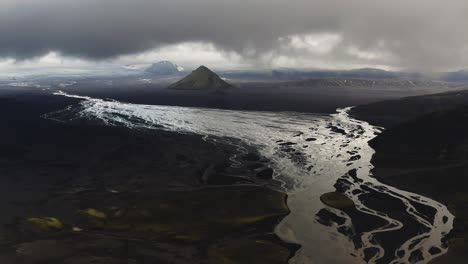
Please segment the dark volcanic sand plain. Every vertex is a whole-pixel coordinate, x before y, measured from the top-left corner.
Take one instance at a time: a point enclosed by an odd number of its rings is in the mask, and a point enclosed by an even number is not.
[[[274,227],[289,211],[285,204],[286,195],[276,190],[274,180],[257,178],[254,169],[267,163],[252,150],[241,159],[241,167],[233,168],[231,157],[239,151],[231,146],[203,140],[200,136],[163,132],[138,131],[114,127],[106,127],[92,121],[84,123],[62,124],[41,118],[43,114],[62,109],[79,101],[31,88],[0,88],[0,120],[3,124],[0,155],[1,185],[0,243],[0,263],[265,263],[285,263],[298,247],[281,241],[273,234]],[[331,88],[327,91],[300,89],[288,91],[265,84],[246,90],[245,85],[224,95],[186,91],[167,91],[164,85],[131,87],[124,85],[106,85],[93,82],[63,88],[64,92],[136,103],[260,110],[333,113],[339,107],[376,102],[380,100],[408,95],[429,93],[431,89],[410,91],[362,88],[358,89]],[[385,138],[392,133],[390,129],[375,140],[377,176],[385,182],[406,188],[407,181],[414,192],[426,194],[440,201],[447,200],[422,188],[423,184],[412,184],[411,176],[399,182],[383,173],[388,167],[402,170],[403,154],[401,148],[388,148],[397,141],[395,137],[387,142]],[[399,99],[389,102],[391,107],[377,103],[356,108],[354,115],[371,123],[395,128],[414,117],[442,108],[436,104],[428,103],[432,108],[422,112],[414,102],[407,103],[410,112],[387,113],[387,109],[399,109]],[[455,92],[444,105],[447,109],[464,103],[466,92]],[[399,160],[386,160],[387,153],[398,156]],[[414,143],[409,136],[407,144]],[[438,182],[439,174],[433,181]]]
[[[380,181],[412,192],[423,194],[447,205],[449,210],[455,217],[454,228],[449,237],[449,253],[433,261],[433,263],[467,263],[468,259],[468,133],[468,92],[464,91],[436,94],[428,96],[412,97],[356,107],[352,112],[354,116],[389,128],[369,143],[376,151],[372,161],[375,167],[374,174]]]
[[[52,95],[35,89],[14,87],[0,89],[0,121],[2,125],[0,140],[0,263],[22,264],[43,263],[51,264],[118,263],[285,263],[298,247],[281,241],[273,234],[274,227],[289,211],[285,203],[286,195],[275,190],[275,183],[268,179],[259,179],[251,168],[257,168],[266,162],[254,152],[240,158],[241,166],[233,168],[231,157],[239,151],[231,146],[205,141],[199,136],[158,131],[136,131],[123,128],[103,126],[92,122],[64,124],[41,118],[43,114],[62,109],[78,100]]]
[[[270,111],[288,111],[322,113],[335,113],[336,109],[346,107],[367,104],[384,100],[448,91],[458,90],[465,86],[444,83],[397,80],[377,80],[333,78],[327,79],[314,79],[292,82],[264,82],[240,83],[232,82],[234,88],[218,93],[207,91],[173,90],[167,88],[175,79],[170,81],[154,79],[151,84],[144,84],[134,79],[100,79],[78,80],[76,84],[63,88],[56,87],[70,94],[86,95],[96,98],[110,98],[124,102],[140,104],[163,105],[203,107],[224,109]]]

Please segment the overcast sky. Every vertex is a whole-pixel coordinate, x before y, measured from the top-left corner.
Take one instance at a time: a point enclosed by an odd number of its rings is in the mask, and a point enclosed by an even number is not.
[[[375,67],[387,69],[408,69],[426,71],[441,71],[468,68],[468,2],[463,0],[235,0],[13,0],[0,0],[0,70],[9,70],[40,67],[99,67],[105,65],[134,64],[145,64],[161,60],[170,60],[187,67],[203,64],[216,68],[269,68],[282,67],[342,69],[346,68]]]

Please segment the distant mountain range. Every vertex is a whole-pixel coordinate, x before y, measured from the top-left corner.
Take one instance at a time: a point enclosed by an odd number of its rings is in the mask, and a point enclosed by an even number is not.
[[[227,79],[231,79],[235,81],[295,81],[311,79],[326,78],[344,78],[371,79],[375,80],[384,79],[423,80],[435,80],[447,82],[464,83],[468,83],[468,70],[463,70],[452,72],[441,73],[436,76],[429,76],[419,72],[403,71],[389,71],[373,68],[366,68],[347,70],[302,70],[291,68],[277,68],[279,69],[267,70],[256,69],[248,70],[229,70],[219,71],[219,75]],[[161,76],[174,76],[188,73],[184,68],[170,61],[160,61],[144,69],[145,73],[156,77]]]
[[[439,81],[435,81],[427,79],[414,79],[416,80],[392,78],[388,79],[384,78],[359,78],[343,77],[341,78],[312,78],[295,81],[289,81],[279,82],[279,85],[284,88],[289,88],[322,87],[322,88],[329,87],[351,87],[356,88],[363,87],[377,87],[381,88],[386,87],[397,89],[416,88],[443,87],[447,88],[454,87],[458,85]]]
[[[277,79],[304,78],[330,77],[360,78],[383,79],[390,79],[398,77],[398,73],[386,71],[385,70],[369,68],[362,68],[364,69],[344,70],[343,71],[337,70],[323,70],[309,71],[305,71],[290,69],[278,69],[272,71],[272,77]]]
[[[233,86],[229,84],[225,81],[221,79],[218,75],[206,67],[205,66],[201,66],[195,70],[187,76],[181,80],[169,86],[169,89],[178,90],[195,90],[216,91],[220,91],[227,90],[233,88]]]
[[[454,82],[467,83],[468,81],[468,70],[462,70],[454,72],[449,72],[442,75],[442,80],[450,82]]]
[[[261,81],[265,80],[282,81],[293,81],[317,78],[350,78],[373,79],[422,79],[426,78],[423,74],[412,72],[394,72],[378,69],[368,68],[349,70],[301,70],[285,68],[282,68],[269,71],[226,71],[221,73],[221,75],[230,79],[245,80],[254,80]]]
[[[426,75],[422,73],[411,71],[388,71],[380,69],[371,68],[367,68],[348,70],[301,70],[284,68],[267,71],[258,70],[244,71],[227,71],[221,72],[221,76],[235,80],[266,81],[270,80],[275,81],[294,81],[311,79],[330,78],[342,78],[369,79],[377,80],[382,79],[422,80],[429,80],[460,83],[468,83],[468,70],[464,70],[453,72],[447,72],[433,75],[435,76]]]

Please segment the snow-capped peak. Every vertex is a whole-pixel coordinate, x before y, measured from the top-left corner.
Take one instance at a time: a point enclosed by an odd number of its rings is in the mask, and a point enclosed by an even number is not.
[[[161,61],[153,64],[145,70],[148,73],[159,75],[167,75],[176,74],[184,70],[185,69],[176,64],[169,61]]]

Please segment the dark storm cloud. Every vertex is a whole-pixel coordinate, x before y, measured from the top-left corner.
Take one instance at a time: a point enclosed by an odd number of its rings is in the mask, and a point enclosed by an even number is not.
[[[290,56],[301,56],[292,51],[286,51],[278,39],[293,35],[326,33],[339,35],[341,41],[326,56],[332,60],[352,60],[359,61],[374,60],[378,63],[413,68],[445,68],[462,67],[468,65],[468,35],[465,31],[468,24],[468,3],[464,0],[395,0],[391,1],[367,0],[255,0],[243,1],[221,0],[172,0],[168,1],[132,0],[0,0],[0,57],[10,57],[22,59],[43,55],[52,50],[67,55],[95,59],[103,59],[125,54],[131,54],[170,44],[192,41],[211,42],[221,50],[238,53],[246,58],[254,59],[268,53],[276,54],[282,52]],[[350,48],[372,54],[386,53],[390,55],[375,59],[350,52]]]

